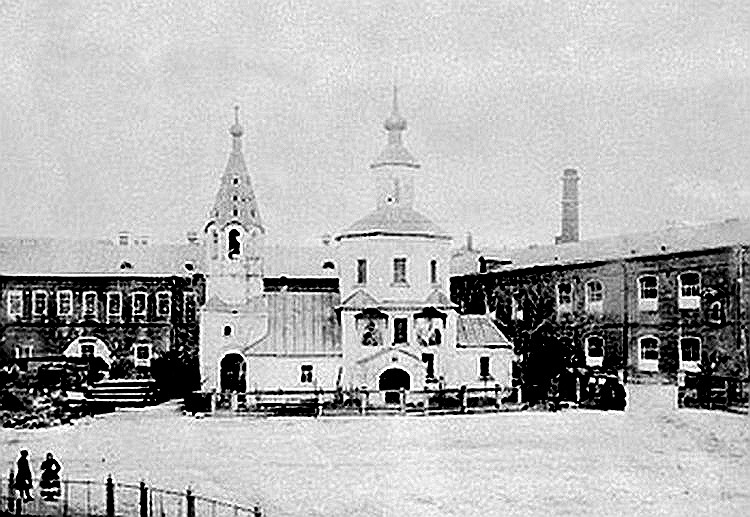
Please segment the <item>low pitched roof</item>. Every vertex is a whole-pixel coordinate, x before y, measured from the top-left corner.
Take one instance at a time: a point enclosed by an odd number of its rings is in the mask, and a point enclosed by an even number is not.
[[[46,238],[0,238],[0,274],[43,274],[47,275],[68,274],[180,275],[186,273],[185,264],[189,262],[199,268],[203,255],[203,248],[197,244],[157,244],[120,246],[109,240],[81,240]]]
[[[121,246],[110,240],[76,240],[72,239],[0,237],[0,275],[28,275],[32,274],[53,275],[87,274],[158,275],[182,275],[188,273],[185,267],[187,263],[193,264],[195,270],[205,270],[205,256],[203,247],[200,243],[170,244],[151,243],[146,245],[135,245]],[[315,247],[269,246],[261,250],[264,260],[264,277],[337,277],[336,269],[323,268],[326,262],[333,262],[334,250],[324,246]]]
[[[628,234],[592,239],[556,245],[546,245],[496,251],[485,250],[483,254],[485,258],[499,259],[507,263],[492,270],[497,271],[511,270],[545,265],[581,263],[677,253],[716,248],[750,243],[750,220],[729,219],[724,221],[699,225],[673,227],[657,231]]]
[[[488,316],[484,315],[460,315],[458,319],[457,334],[457,347],[464,348],[482,347],[487,348],[512,348],[512,344],[496,326],[492,322]]]

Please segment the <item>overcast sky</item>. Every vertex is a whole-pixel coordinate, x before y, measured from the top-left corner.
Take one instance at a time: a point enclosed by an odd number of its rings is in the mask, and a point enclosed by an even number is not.
[[[470,229],[480,245],[495,247],[552,241],[559,230],[560,175],[566,166],[580,169],[583,238],[664,227],[667,221],[699,222],[750,215],[750,3],[709,1],[537,2],[524,0],[425,4],[420,2],[235,2],[216,7],[213,2],[163,1],[145,7],[136,2],[1,1],[0,13],[0,235],[111,237],[121,228],[171,241],[182,240],[186,231],[200,229],[211,206],[229,152],[233,104],[240,104],[246,157],[271,241],[310,243],[353,222],[374,207],[369,164],[387,141],[382,124],[389,111],[393,77],[399,83],[401,111],[410,124],[404,142],[422,164],[417,207],[460,239]]]

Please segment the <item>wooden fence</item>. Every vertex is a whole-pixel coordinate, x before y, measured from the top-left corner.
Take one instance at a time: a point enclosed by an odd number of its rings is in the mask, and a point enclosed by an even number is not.
[[[346,390],[260,390],[246,393],[228,392],[215,392],[211,393],[197,392],[185,399],[185,407],[187,411],[213,413],[218,411],[267,415],[306,415],[313,416],[349,414],[364,415],[375,413],[417,413],[421,414],[442,413],[458,413],[506,411],[516,408],[516,389],[496,385],[491,387],[470,387],[416,390],[374,390],[362,389]]]

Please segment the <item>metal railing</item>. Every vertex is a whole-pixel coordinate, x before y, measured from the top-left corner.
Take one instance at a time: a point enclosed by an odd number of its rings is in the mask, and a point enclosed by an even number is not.
[[[0,513],[5,512],[15,515],[53,517],[51,516],[70,517],[260,517],[264,515],[260,505],[250,507],[195,494],[189,487],[183,492],[150,486],[143,481],[138,484],[115,483],[110,475],[104,483],[88,480],[60,479],[60,496],[52,500],[42,498],[39,493],[32,501],[23,501],[14,486],[14,474],[12,470],[7,480],[0,478]]]

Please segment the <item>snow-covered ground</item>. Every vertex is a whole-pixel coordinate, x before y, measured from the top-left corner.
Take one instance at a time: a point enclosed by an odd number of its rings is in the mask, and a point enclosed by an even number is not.
[[[239,417],[198,419],[181,415],[173,404],[142,411],[123,411],[59,428],[31,431],[1,431],[0,465],[9,468],[21,447],[30,449],[35,467],[49,449],[59,457],[68,477],[104,480],[111,471],[118,481],[136,482],[143,478],[157,486],[182,490],[189,484],[199,493],[250,505],[260,500],[268,515],[360,516],[587,515],[750,515],[750,417],[721,413],[670,409],[671,397],[661,387],[630,395],[634,408],[623,413],[580,411],[433,417],[270,418],[266,419]]]

